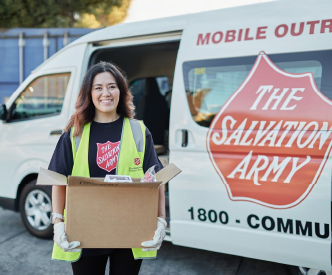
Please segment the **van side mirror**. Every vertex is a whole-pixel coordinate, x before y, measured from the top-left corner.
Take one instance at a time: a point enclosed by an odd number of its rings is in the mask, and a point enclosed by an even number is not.
[[[8,121],[7,120],[7,109],[5,104],[2,104],[0,110],[0,120]]]

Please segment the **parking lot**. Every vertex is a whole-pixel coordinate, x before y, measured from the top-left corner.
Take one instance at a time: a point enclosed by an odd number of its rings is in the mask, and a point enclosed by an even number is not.
[[[280,264],[256,260],[229,255],[177,246],[165,242],[159,252],[158,260],[147,260],[143,262],[140,274],[144,275],[153,274],[159,274],[163,275],[170,274],[190,275],[201,274],[246,275],[254,275],[265,274],[278,275],[287,274],[285,266]],[[32,236],[26,231],[21,221],[20,214],[0,208],[0,275],[15,274],[37,275],[42,274],[71,274],[71,268],[70,264],[51,260],[52,241],[39,239]]]

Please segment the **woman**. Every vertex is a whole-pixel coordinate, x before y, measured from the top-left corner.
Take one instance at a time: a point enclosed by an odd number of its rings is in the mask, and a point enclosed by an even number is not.
[[[142,122],[132,119],[134,108],[132,102],[133,98],[128,88],[125,78],[119,69],[115,65],[104,62],[100,62],[89,69],[83,80],[76,104],[76,111],[69,121],[57,145],[48,169],[64,175],[99,177],[103,177],[107,174],[129,175],[133,177],[142,177],[148,168],[154,165],[156,173],[162,166],[156,155],[151,134]],[[138,274],[143,258],[156,258],[156,252],[160,247],[165,235],[166,222],[165,217],[165,204],[164,189],[160,187],[158,219],[156,216],[157,229],[153,240],[141,243],[148,248],[118,249],[76,249],[81,244],[76,240],[69,243],[65,234],[63,213],[65,208],[66,187],[60,186],[53,186],[52,193],[52,222],[54,226],[54,246],[52,258],[71,262],[74,274],[105,274],[105,269],[108,258],[110,259],[110,274]],[[135,159],[135,169],[129,169],[132,164]],[[86,154],[87,158],[77,157]]]

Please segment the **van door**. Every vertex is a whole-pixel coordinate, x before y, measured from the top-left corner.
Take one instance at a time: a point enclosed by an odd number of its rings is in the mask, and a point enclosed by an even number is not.
[[[7,104],[7,108],[9,113],[9,122],[1,122],[0,163],[0,197],[15,199],[16,198],[18,186],[24,177],[33,173],[38,173],[40,167],[47,167],[50,160],[56,144],[68,120],[71,92],[74,82],[75,68],[57,68],[56,70],[48,71],[30,76],[20,87]]]
[[[332,122],[330,114],[332,103],[331,78],[332,50],[326,50],[328,42],[323,36],[314,38],[320,41],[315,46],[308,43],[311,37],[299,39],[295,37],[288,43],[279,43],[274,34],[275,27],[284,22],[274,22],[270,26],[266,18],[266,36],[272,39],[267,43],[260,40],[241,41],[234,38],[233,43],[225,43],[227,29],[220,29],[221,22],[191,26],[183,32],[176,66],[171,107],[170,130],[170,160],[182,169],[183,173],[170,182],[169,188],[170,196],[171,237],[174,244],[300,266],[331,270],[331,179],[332,163],[330,155]],[[229,30],[245,31],[239,22],[229,21]],[[248,21],[247,29],[256,30],[261,25]],[[303,48],[296,53],[296,45]],[[263,76],[264,72],[274,72]],[[323,49],[316,49],[319,44]]]

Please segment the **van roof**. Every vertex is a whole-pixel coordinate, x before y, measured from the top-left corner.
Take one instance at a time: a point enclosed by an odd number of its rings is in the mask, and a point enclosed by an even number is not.
[[[182,31],[187,24],[198,23],[198,17],[200,22],[209,21],[216,19],[220,19],[221,16],[227,20],[238,18],[242,20],[244,14],[251,16],[256,13],[262,8],[266,8],[266,5],[275,5],[281,7],[279,0],[279,5],[274,2],[260,3],[228,8],[214,10],[182,15],[161,18],[149,20],[126,23],[124,23],[98,30],[83,36],[70,44],[73,45],[83,43],[87,43],[98,42],[121,38],[125,38],[145,35],[152,34],[173,32],[178,31]],[[271,7],[268,7],[268,9],[275,10]],[[276,10],[272,13],[276,14]]]
[[[105,41],[109,40],[154,34],[181,31],[188,25],[217,21],[221,18],[228,24],[235,21],[255,20],[259,21],[263,19],[278,18],[283,19],[300,17],[304,15],[311,17],[310,15],[315,15],[319,10],[324,11],[326,7],[331,5],[330,0],[316,0],[314,6],[312,0],[270,0],[271,2],[258,3],[240,6],[214,10],[188,14],[136,22],[124,23],[98,30],[83,36],[69,45],[74,45],[82,43],[88,43]]]

